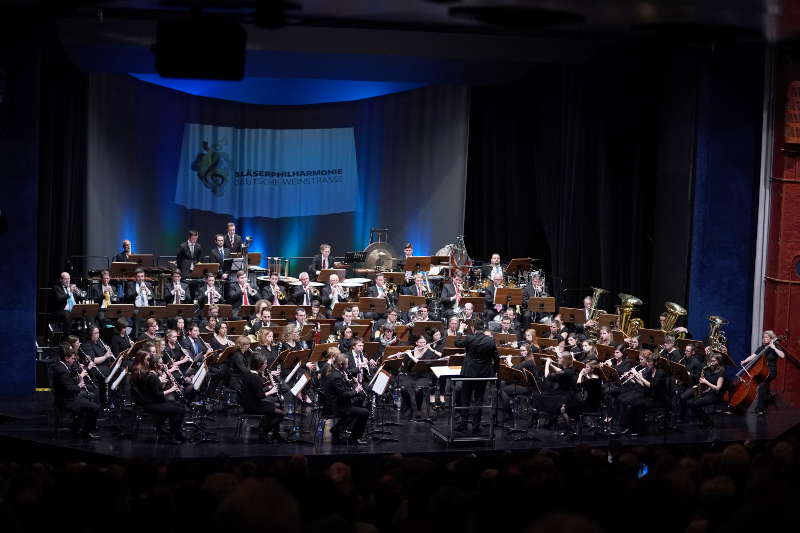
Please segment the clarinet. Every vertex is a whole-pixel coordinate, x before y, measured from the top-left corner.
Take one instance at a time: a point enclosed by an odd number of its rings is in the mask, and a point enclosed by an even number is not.
[[[162,363],[162,370],[167,376],[172,386],[176,388],[175,392],[178,397],[181,401],[185,400],[183,391],[181,386],[177,382],[175,378],[169,370],[169,369],[166,365]]]

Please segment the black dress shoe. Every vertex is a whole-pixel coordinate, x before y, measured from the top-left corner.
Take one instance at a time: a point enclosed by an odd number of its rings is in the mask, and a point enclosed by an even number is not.
[[[348,439],[347,443],[350,445],[359,446],[363,446],[368,444],[366,440],[360,439],[354,439],[350,438],[352,439]]]
[[[90,432],[82,432],[81,431],[80,438],[88,440],[98,440],[102,438],[101,436]]]

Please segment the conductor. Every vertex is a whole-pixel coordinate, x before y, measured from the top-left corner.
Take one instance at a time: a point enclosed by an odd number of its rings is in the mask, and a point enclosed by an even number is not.
[[[473,335],[463,335],[464,331],[468,326],[466,322],[461,322],[455,341],[455,346],[465,348],[466,354],[460,376],[468,378],[486,378],[496,376],[497,370],[498,355],[495,342],[484,321],[480,319],[475,319],[473,328],[475,332]],[[472,433],[479,436],[481,429],[481,410],[479,406],[483,405],[487,381],[467,381],[463,382],[460,400],[460,406],[474,406],[456,427],[457,431],[466,431],[468,422],[471,414],[473,424]]]

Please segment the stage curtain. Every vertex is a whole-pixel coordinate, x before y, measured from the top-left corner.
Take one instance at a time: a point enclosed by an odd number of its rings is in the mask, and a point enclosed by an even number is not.
[[[690,53],[656,56],[644,51],[633,53],[618,51],[580,65],[553,65],[538,67],[525,79],[508,86],[472,88],[465,230],[466,245],[472,257],[485,258],[498,251],[505,261],[515,257],[534,257],[547,275],[563,305],[577,305],[592,285],[611,290],[600,306],[613,313],[619,291],[635,294],[647,302],[642,316],[652,325],[667,299],[685,303],[691,220],[691,184],[694,131],[696,64]]]

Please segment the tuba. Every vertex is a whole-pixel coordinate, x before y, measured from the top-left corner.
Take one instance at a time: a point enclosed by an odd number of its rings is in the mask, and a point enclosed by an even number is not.
[[[728,324],[728,321],[722,317],[713,315],[708,317],[709,323],[708,344],[712,351],[713,352],[723,352],[726,348],[727,341],[725,333],[722,329],[722,326]]]
[[[592,306],[589,313],[589,320],[596,322],[593,326],[585,328],[588,336],[591,340],[596,342],[599,334],[599,327],[596,323],[599,316],[606,313],[606,311],[598,308],[599,298],[604,294],[608,293],[608,290],[595,287],[591,287],[593,291],[592,298]]]
[[[674,333],[674,329],[677,321],[681,316],[687,315],[687,311],[683,307],[676,303],[672,302],[665,302],[666,312],[666,316],[663,331],[676,337],[677,338],[685,338],[685,333],[681,332],[677,334]]]
[[[638,335],[638,330],[644,326],[642,319],[633,317],[633,314],[637,307],[642,306],[642,301],[638,298],[632,295],[624,293],[618,293],[621,302],[617,309],[619,317],[618,322],[618,329],[624,334],[625,338],[631,338]]]

